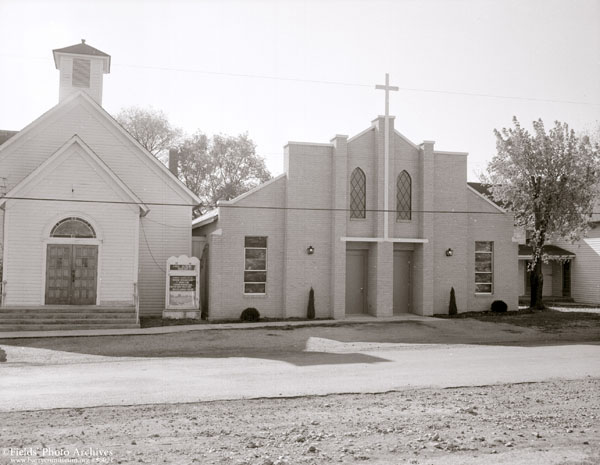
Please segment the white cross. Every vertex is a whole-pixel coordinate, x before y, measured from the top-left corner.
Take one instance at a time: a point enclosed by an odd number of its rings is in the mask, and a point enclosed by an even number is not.
[[[389,85],[389,74],[386,72],[386,78],[385,85],[376,85],[376,89],[381,90],[385,90],[385,107],[384,130],[384,208],[383,223],[384,233],[384,240],[387,240],[389,236],[389,170],[389,91],[399,91],[398,87]]]
[[[389,117],[389,92],[392,91],[398,91],[399,89],[398,87],[389,85],[389,75],[390,74],[386,73],[385,85],[376,85],[375,89],[381,90],[385,90],[385,114],[386,118]]]

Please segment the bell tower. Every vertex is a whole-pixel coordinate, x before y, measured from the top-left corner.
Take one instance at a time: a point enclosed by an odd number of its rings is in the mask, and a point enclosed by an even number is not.
[[[102,105],[103,75],[110,72],[111,56],[97,49],[86,44],[85,39],[82,39],[81,43],[67,47],[53,50],[53,54],[56,68],[60,71],[59,88],[59,102],[76,92],[82,91],[86,93],[100,105]]]

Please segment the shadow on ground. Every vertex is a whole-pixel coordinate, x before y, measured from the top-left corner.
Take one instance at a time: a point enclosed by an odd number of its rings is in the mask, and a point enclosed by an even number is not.
[[[510,346],[530,346],[596,343],[600,341],[600,318],[570,319],[567,325],[560,314],[557,320],[548,315],[552,332],[532,325],[531,317],[523,316],[530,319],[508,324],[501,317],[496,321],[482,321],[473,318],[447,319],[432,318],[426,321],[406,321],[301,327],[288,326],[264,328],[249,330],[237,329],[194,331],[166,334],[80,337],[33,338],[0,340],[0,345],[7,353],[8,363],[35,364],[55,364],[85,362],[86,358],[109,357],[158,358],[179,357],[214,358],[241,357],[283,361],[299,366],[337,364],[360,364],[385,362],[385,350],[408,350],[425,345],[451,344],[468,344]]]

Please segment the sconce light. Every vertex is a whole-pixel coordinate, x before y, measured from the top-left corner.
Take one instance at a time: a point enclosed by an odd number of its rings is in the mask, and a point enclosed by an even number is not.
[[[445,255],[449,257],[453,256],[453,250],[450,248],[448,248],[445,253]]]
[[[311,245],[310,244],[306,250],[307,254],[310,255],[314,254],[314,250],[315,250],[313,246]]]

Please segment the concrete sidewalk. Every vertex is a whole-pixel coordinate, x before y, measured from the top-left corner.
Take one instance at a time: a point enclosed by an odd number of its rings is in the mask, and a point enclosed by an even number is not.
[[[128,335],[147,335],[177,333],[193,331],[252,329],[275,327],[285,327],[292,326],[296,327],[311,326],[334,326],[361,323],[379,323],[405,321],[427,321],[431,318],[407,313],[386,318],[379,318],[369,315],[355,315],[349,316],[342,320],[327,319],[317,320],[300,320],[268,322],[241,323],[205,323],[189,325],[183,325],[165,326],[145,328],[121,329],[64,330],[46,331],[34,331],[0,332],[0,339],[41,338],[62,337],[97,336]],[[436,321],[447,321],[442,319],[436,319]]]

